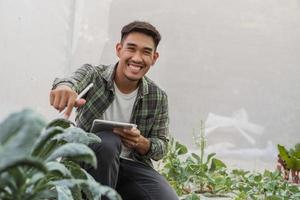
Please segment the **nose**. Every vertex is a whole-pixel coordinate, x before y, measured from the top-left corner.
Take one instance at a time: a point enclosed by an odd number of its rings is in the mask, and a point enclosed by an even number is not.
[[[143,61],[142,56],[142,54],[138,51],[137,51],[133,54],[132,59],[132,61],[139,63]]]

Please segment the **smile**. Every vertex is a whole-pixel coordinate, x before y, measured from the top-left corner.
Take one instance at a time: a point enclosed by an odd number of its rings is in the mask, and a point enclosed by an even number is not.
[[[128,63],[128,67],[134,72],[139,72],[143,67],[143,65],[131,63]]]

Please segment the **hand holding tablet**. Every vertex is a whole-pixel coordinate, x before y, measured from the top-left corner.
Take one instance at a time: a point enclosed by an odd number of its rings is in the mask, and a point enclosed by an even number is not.
[[[138,126],[135,124],[120,122],[105,120],[95,119],[93,122],[90,132],[95,133],[102,131],[111,131],[115,128],[123,128],[128,129],[135,128]]]

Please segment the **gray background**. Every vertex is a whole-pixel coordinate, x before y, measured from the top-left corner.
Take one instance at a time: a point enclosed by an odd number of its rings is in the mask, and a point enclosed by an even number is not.
[[[99,64],[115,63],[117,59],[114,52],[115,44],[119,40],[121,26],[134,20],[146,20],[157,26],[163,37],[158,49],[160,57],[156,65],[151,69],[149,76],[159,84],[169,95],[171,125],[171,134],[194,151],[198,151],[194,144],[193,133],[198,134],[200,130],[200,120],[206,122],[208,152],[213,151],[230,166],[254,169],[275,168],[276,144],[280,143],[289,147],[300,141],[299,131],[300,105],[300,70],[299,66],[300,38],[300,0],[294,0],[188,0],[159,0],[155,1],[137,0],[64,0],[39,1],[35,0],[0,0],[0,120],[10,113],[26,107],[32,107],[42,114],[49,120],[57,116],[57,112],[49,106],[48,96],[53,78],[67,75],[84,63]]]

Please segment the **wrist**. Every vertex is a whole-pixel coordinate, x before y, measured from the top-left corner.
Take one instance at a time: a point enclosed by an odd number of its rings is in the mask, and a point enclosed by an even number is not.
[[[146,155],[149,151],[151,146],[151,141],[149,139],[142,136],[141,137],[141,138],[137,144],[135,148],[135,149],[138,153],[142,155]]]

